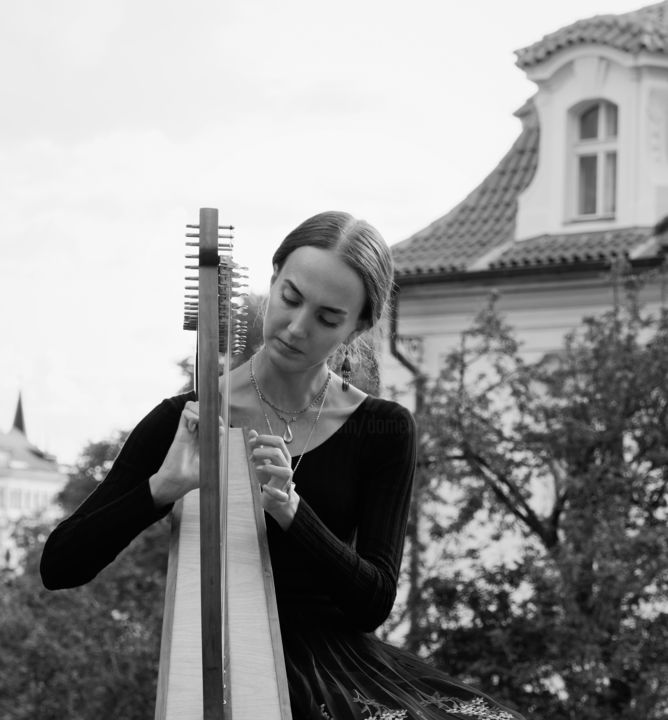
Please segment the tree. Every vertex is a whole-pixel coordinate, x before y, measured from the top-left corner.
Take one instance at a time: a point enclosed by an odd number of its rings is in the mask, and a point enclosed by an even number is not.
[[[35,522],[26,522],[17,527],[17,538],[26,555],[19,573],[5,570],[0,577],[0,720],[89,720],[92,716],[100,719],[148,720],[154,716],[154,710],[169,529],[169,520],[163,520],[148,529],[90,584],[70,590],[48,592],[42,586],[38,568],[43,545],[50,528]],[[92,443],[85,448],[60,498],[66,512],[73,510],[103,476],[120,448],[123,437],[122,433],[107,441]]]
[[[667,714],[668,632],[668,313],[664,308],[656,318],[638,308],[638,287],[627,277],[628,294],[607,313],[586,319],[580,328],[566,338],[562,350],[531,364],[523,360],[520,346],[491,301],[447,360],[439,379],[429,386],[424,410],[417,419],[420,435],[418,482],[422,485],[423,545],[416,550],[427,568],[409,590],[413,613],[400,606],[394,625],[411,618],[406,641],[451,673],[473,680],[504,701],[552,720],[656,719]]]

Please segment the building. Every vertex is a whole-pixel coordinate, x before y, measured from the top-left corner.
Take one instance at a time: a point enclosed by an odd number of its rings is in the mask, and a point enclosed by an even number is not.
[[[537,86],[537,92],[515,113],[522,125],[520,136],[495,169],[458,206],[393,248],[398,290],[391,315],[396,341],[382,359],[385,387],[406,388],[416,372],[435,376],[445,357],[494,289],[500,293],[499,308],[516,329],[529,359],[559,346],[565,333],[579,323],[583,315],[601,312],[612,303],[608,272],[613,258],[625,257],[639,273],[660,267],[663,261],[662,239],[653,232],[657,223],[668,215],[668,2],[660,2],[623,15],[603,15],[577,21],[516,52],[517,64]],[[648,283],[645,299],[650,306],[660,301],[661,281]]]
[[[30,443],[26,434],[21,396],[19,396],[13,424],[8,433],[0,433],[0,565],[13,565],[16,558],[16,549],[11,537],[14,524],[20,519],[29,518],[41,518],[48,521],[56,518],[60,514],[54,499],[66,483],[68,478],[59,468],[55,460]]]

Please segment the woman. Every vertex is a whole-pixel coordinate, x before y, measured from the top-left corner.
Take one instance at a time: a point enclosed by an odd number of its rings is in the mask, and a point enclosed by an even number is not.
[[[375,229],[345,213],[331,212],[312,217],[287,236],[273,257],[273,274],[264,323],[264,346],[250,361],[231,372],[231,424],[251,427],[252,456],[263,483],[262,501],[265,510],[294,720],[478,718],[482,720],[512,720],[519,717],[480,693],[458,683],[414,657],[385,644],[370,633],[387,618],[395,597],[415,463],[415,425],[409,412],[396,403],[374,398],[349,384],[348,350],[340,378],[329,370],[327,360],[343,343],[346,347],[380,320],[392,284],[392,265],[389,250]],[[168,513],[174,502],[198,484],[197,405],[190,394],[163,401],[132,432],[104,482],[49,536],[40,565],[44,584],[51,589],[76,586],[93,578],[143,529]]]

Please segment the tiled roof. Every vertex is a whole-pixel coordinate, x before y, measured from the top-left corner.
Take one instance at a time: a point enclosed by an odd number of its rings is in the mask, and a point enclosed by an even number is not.
[[[627,255],[632,255],[646,242],[652,233],[652,228],[627,228],[610,231],[557,235],[545,235],[516,243],[491,262],[488,267],[492,269],[562,265],[566,264],[608,261],[612,258]]]
[[[523,69],[527,69],[542,62],[557,52],[567,47],[585,44],[605,45],[619,50],[635,54],[645,51],[652,53],[668,53],[668,9],[664,1],[628,13],[617,15],[600,15],[578,21],[546,36],[541,40],[516,52],[518,66]]]
[[[520,241],[515,241],[515,224],[518,197],[531,181],[537,167],[539,132],[533,103],[529,102],[516,114],[524,116],[524,129],[512,148],[485,180],[458,205],[447,214],[407,239],[392,246],[397,280],[479,271],[606,262],[620,255],[639,257],[646,255],[644,245],[652,235],[652,227],[621,228],[607,231],[567,233],[540,236]]]
[[[518,196],[530,182],[537,166],[538,146],[538,128],[534,109],[523,107],[523,112],[529,116],[525,123],[525,128],[511,149],[487,178],[457,206],[447,214],[414,235],[392,247],[397,276],[449,273],[463,271],[487,252],[513,240]]]
[[[650,248],[651,228],[631,227],[602,232],[580,232],[546,235],[515,242],[515,226],[518,197],[532,180],[538,163],[539,129],[535,108],[531,99],[516,114],[523,119],[523,131],[509,152],[479,186],[451,211],[414,235],[392,247],[397,279],[416,279],[478,271],[606,262],[619,255],[638,257],[656,256],[656,248]],[[538,64],[564,47],[587,43],[603,44],[633,53],[644,51],[668,54],[668,0],[622,15],[602,15],[577,22],[545,37],[540,41],[518,52],[518,66],[525,68]]]

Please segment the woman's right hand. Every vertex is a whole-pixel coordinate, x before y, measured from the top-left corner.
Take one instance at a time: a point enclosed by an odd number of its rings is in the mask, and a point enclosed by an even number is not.
[[[189,491],[199,486],[199,403],[195,401],[188,401],[184,406],[174,438],[162,464],[158,471],[150,477],[149,484],[155,505],[159,507],[172,503],[184,496]]]

